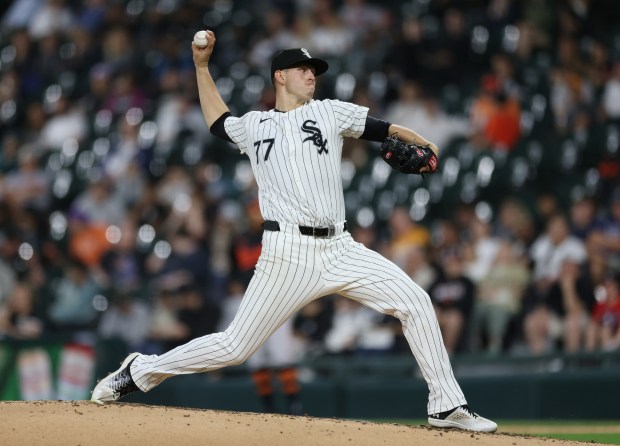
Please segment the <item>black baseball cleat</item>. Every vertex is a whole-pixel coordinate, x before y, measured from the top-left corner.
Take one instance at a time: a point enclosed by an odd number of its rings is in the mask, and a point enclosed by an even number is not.
[[[93,390],[91,396],[91,401],[99,404],[103,404],[107,402],[114,402],[129,394],[139,390],[132,378],[130,372],[130,366],[133,361],[140,353],[132,353],[124,360],[119,369],[99,381]]]
[[[448,411],[435,414],[429,415],[428,420],[429,424],[434,427],[447,428],[454,428],[471,431],[488,433],[497,431],[497,423],[480,416],[470,409],[468,405],[462,405]]]

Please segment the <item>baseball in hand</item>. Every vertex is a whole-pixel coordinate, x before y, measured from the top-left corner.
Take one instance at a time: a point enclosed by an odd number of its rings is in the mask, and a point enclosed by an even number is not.
[[[203,30],[197,32],[194,36],[193,42],[197,47],[202,48],[206,47],[208,44],[208,39],[207,32]]]

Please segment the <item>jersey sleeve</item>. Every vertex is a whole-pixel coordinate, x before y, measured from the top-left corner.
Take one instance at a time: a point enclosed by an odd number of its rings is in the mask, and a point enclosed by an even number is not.
[[[241,117],[229,116],[224,122],[224,128],[227,134],[230,138],[238,147],[242,153],[246,153],[248,146],[248,137],[249,133],[247,127],[247,114]]]
[[[359,138],[364,131],[365,128],[365,124],[369,109],[366,107],[351,103],[334,100],[330,100],[334,114],[335,119],[342,135],[342,136],[347,137]]]

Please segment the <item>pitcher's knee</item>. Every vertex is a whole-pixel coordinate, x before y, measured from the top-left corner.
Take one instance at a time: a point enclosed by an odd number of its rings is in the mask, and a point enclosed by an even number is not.
[[[231,366],[235,365],[239,365],[243,363],[248,359],[250,355],[242,354],[241,352],[237,352],[237,353],[232,352],[229,360],[226,365],[231,365]]]
[[[224,332],[222,335],[222,340],[221,344],[225,352],[225,353],[221,358],[222,363],[229,366],[242,364],[252,355],[253,351],[249,347],[249,346],[234,340]]]

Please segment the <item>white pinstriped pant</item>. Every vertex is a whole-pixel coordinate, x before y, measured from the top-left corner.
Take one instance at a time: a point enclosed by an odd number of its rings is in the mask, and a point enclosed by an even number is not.
[[[354,241],[348,232],[337,231],[337,236],[330,238],[316,238],[300,235],[297,228],[292,225],[280,223],[281,232],[264,231],[263,248],[253,276],[234,320],[225,331],[200,337],[161,355],[139,355],[131,365],[131,374],[138,387],[145,393],[171,376],[205,372],[231,365],[241,364],[251,356],[274,331],[296,312],[312,301],[323,296],[336,293],[359,302],[382,313],[394,316],[402,322],[404,334],[418,363],[429,388],[428,414],[432,414],[451,409],[467,402],[454,376],[431,301],[427,293],[410,279],[400,268],[377,253]]]

